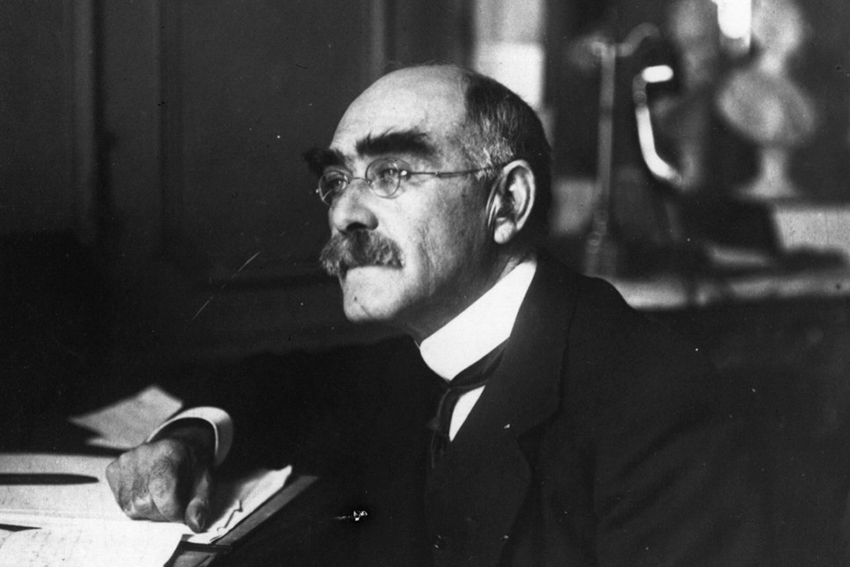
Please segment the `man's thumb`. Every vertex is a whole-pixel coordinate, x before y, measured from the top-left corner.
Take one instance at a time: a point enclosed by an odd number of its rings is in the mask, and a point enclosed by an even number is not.
[[[210,500],[212,488],[212,479],[209,470],[205,468],[197,478],[192,494],[192,498],[187,506],[184,519],[185,524],[189,526],[196,533],[202,532],[207,526],[210,514]]]

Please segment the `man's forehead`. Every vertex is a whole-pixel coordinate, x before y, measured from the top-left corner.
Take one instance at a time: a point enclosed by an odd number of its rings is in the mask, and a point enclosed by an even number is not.
[[[411,70],[395,72],[379,80],[358,97],[349,107],[338,126],[331,147],[347,155],[363,155],[362,150],[374,147],[369,141],[413,139],[415,134],[419,140],[438,146],[448,137],[452,137],[465,118],[465,104],[463,91],[458,77],[445,73]]]

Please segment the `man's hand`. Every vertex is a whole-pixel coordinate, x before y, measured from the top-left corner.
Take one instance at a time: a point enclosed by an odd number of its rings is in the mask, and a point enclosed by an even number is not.
[[[187,442],[181,439],[167,438],[141,445],[123,454],[109,465],[106,472],[107,480],[119,506],[130,518],[160,521],[182,521],[196,532],[202,532],[206,526],[209,516],[212,481],[210,473],[210,458],[199,458]]]

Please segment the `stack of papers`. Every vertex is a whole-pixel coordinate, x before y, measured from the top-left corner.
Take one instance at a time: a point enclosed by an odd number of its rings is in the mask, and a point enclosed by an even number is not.
[[[112,459],[103,457],[32,454],[0,454],[0,472],[30,473],[39,472],[84,474],[98,478],[98,483],[58,485],[16,485],[0,486],[0,523],[11,528],[18,527],[41,528],[22,530],[4,530],[4,540],[0,549],[0,567],[36,567],[62,565],[97,567],[112,565],[131,565],[141,567],[160,567],[166,563],[187,531],[184,525],[170,523],[134,522],[126,517],[116,504],[105,478],[105,468]]]
[[[118,508],[104,475],[112,457],[81,455],[63,455],[36,453],[0,453],[0,473],[50,473],[84,475],[96,478],[97,482],[80,484],[0,485],[0,567],[95,567],[120,565],[124,567],[162,567],[173,554],[180,541],[209,544],[224,536],[284,486],[292,467],[277,470],[258,470],[236,481],[217,484],[213,493],[211,524],[205,533],[195,534],[183,524],[131,520]],[[180,402],[154,386],[136,396],[88,415],[72,418],[75,423],[82,423],[99,433],[93,444],[121,448],[132,447],[143,441],[153,428],[179,408]],[[156,422],[151,424],[147,409],[155,408]],[[137,418],[146,421],[144,426],[138,425]]]
[[[142,530],[128,523],[91,522],[89,526],[73,525],[16,531],[0,530],[0,567],[53,567],[57,566],[90,567],[139,566],[161,567],[169,560],[180,540],[179,531],[171,524],[154,524]]]

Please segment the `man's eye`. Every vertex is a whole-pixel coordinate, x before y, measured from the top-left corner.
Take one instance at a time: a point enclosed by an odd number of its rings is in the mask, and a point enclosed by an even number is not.
[[[374,181],[378,182],[395,183],[409,175],[409,168],[404,164],[396,160],[389,160],[389,161],[377,163],[374,169]]]
[[[347,179],[344,174],[337,172],[326,172],[322,178],[322,187],[327,192],[338,192],[344,189],[347,184]]]
[[[384,164],[377,169],[376,174],[377,181],[394,181],[400,178],[403,174],[401,169],[394,163],[387,163],[389,164]]]

